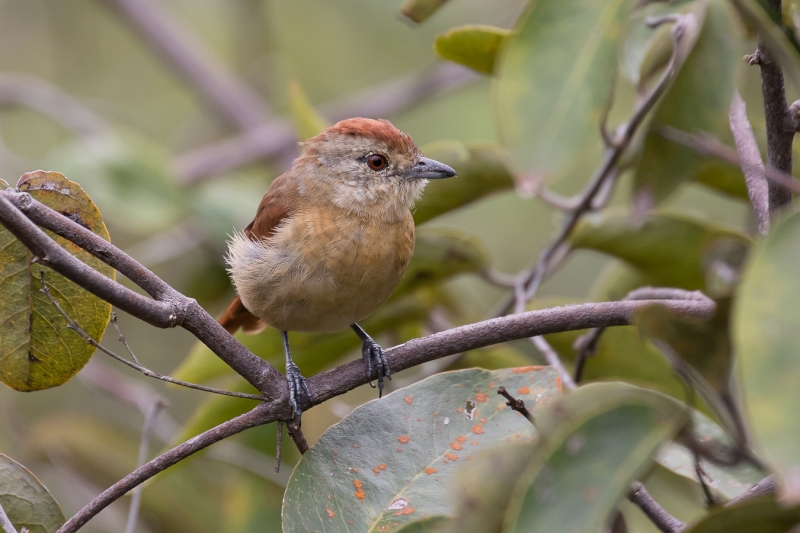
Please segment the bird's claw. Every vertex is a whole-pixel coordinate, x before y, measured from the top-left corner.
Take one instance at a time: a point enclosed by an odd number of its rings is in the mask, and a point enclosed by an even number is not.
[[[293,418],[299,418],[302,413],[301,404],[298,400],[301,394],[305,394],[304,400],[309,400],[311,396],[306,378],[302,375],[298,367],[294,363],[286,366],[286,376],[289,390],[290,404],[292,408]]]
[[[372,388],[376,387],[372,380],[373,370],[373,363],[377,371],[378,380],[379,398],[381,397],[384,386],[384,377],[391,381],[391,371],[386,357],[384,351],[381,346],[371,339],[365,339],[362,344],[362,357],[364,358],[367,368],[367,375],[370,380],[369,383]]]

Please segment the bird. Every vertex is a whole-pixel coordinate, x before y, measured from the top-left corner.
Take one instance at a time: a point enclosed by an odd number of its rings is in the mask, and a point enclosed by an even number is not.
[[[233,231],[224,260],[237,295],[218,320],[230,332],[258,333],[268,325],[281,331],[291,406],[294,418],[301,416],[301,396],[310,397],[307,381],[292,359],[287,332],[335,332],[351,328],[360,338],[370,386],[375,369],[381,398],[385,378],[391,379],[391,370],[382,347],[358,324],[386,301],[402,279],[414,250],[415,232],[412,209],[429,180],[455,177],[457,172],[446,164],[424,157],[410,136],[383,119],[353,118],[340,121],[300,145],[304,148],[289,170],[272,181],[252,220],[242,231]]]

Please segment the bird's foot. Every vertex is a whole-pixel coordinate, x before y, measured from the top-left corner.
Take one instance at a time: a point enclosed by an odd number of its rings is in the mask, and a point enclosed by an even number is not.
[[[295,364],[291,363],[286,366],[286,376],[288,384],[291,405],[293,414],[293,418],[299,418],[302,413],[301,404],[301,400],[310,400],[311,396],[306,378],[302,375],[299,369]]]
[[[370,380],[369,383],[371,387],[375,388],[375,384],[372,382],[373,364],[377,372],[378,378],[379,399],[381,397],[384,386],[384,377],[391,380],[391,371],[386,357],[383,348],[373,340],[371,338],[363,339],[362,346],[362,356],[366,362],[367,370],[367,375]]]

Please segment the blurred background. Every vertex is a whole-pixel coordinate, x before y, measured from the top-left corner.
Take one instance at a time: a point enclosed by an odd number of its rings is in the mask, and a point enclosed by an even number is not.
[[[328,121],[360,114],[390,119],[430,154],[450,142],[497,144],[491,105],[492,79],[437,59],[432,46],[435,36],[458,24],[478,23],[510,27],[525,5],[524,0],[459,0],[448,3],[422,25],[414,25],[399,16],[397,0],[0,0],[0,177],[13,185],[23,172],[39,169],[60,171],[86,189],[103,214],[113,241],[216,316],[233,295],[222,261],[228,233],[247,224],[270,181],[289,166],[303,140],[292,120],[305,97]],[[171,387],[146,378],[98,353],[77,377],[61,387],[24,395],[0,386],[0,451],[23,463],[42,479],[69,517],[110,484],[135,468],[144,415],[158,397],[168,402],[156,422],[150,455],[244,410],[251,403],[210,400],[206,393]],[[273,426],[253,430],[173,468],[145,485],[139,532],[279,531],[282,490],[296,457],[290,440],[285,443],[284,468],[278,476],[271,473],[276,432]],[[448,228],[474,237],[494,270],[511,274],[531,263],[560,226],[560,214],[534,197],[524,182],[425,223],[428,228]],[[457,276],[417,296],[425,312],[385,326],[378,340],[386,345],[486,316],[506,293],[473,273]],[[235,389],[242,384],[215,368],[213,357],[194,346],[194,338],[183,330],[158,331],[123,314],[118,321],[137,357],[150,369]],[[542,288],[536,306],[591,300],[601,294],[596,284],[617,262],[595,251],[578,250]],[[753,228],[749,204],[694,183],[684,186],[660,208],[681,211],[745,233]],[[528,342],[482,351],[481,356],[429,365],[396,376],[390,390],[451,365],[495,367],[542,362]],[[667,508],[684,521],[702,510],[696,486],[664,469],[654,472],[650,491]],[[357,405],[374,397],[372,389],[363,387],[306,413],[303,426],[310,443]],[[349,341],[318,357],[311,352],[298,364],[307,376],[358,356],[357,343]],[[123,531],[129,501],[125,497],[83,528],[88,532]],[[574,194],[586,182],[597,161],[593,160],[551,187],[562,194]],[[744,73],[740,87],[753,109],[760,105],[758,71]],[[282,361],[273,331],[259,341],[247,340],[257,354]],[[613,201],[622,210],[629,200],[629,177],[624,176]],[[621,87],[621,112],[629,109],[634,91]],[[117,333],[109,327],[103,344],[118,350]],[[756,131],[763,131],[763,113],[751,113]]]

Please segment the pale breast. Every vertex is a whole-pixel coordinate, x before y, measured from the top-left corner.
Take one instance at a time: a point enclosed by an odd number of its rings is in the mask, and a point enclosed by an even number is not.
[[[263,242],[255,242],[245,238],[234,241],[231,246],[231,275],[244,304],[250,311],[278,329],[296,331],[338,331],[367,317],[386,301],[401,280],[413,252],[414,242],[414,228],[411,214],[396,223],[358,217],[345,211],[329,207],[324,210],[298,212],[279,228],[271,238]]]

